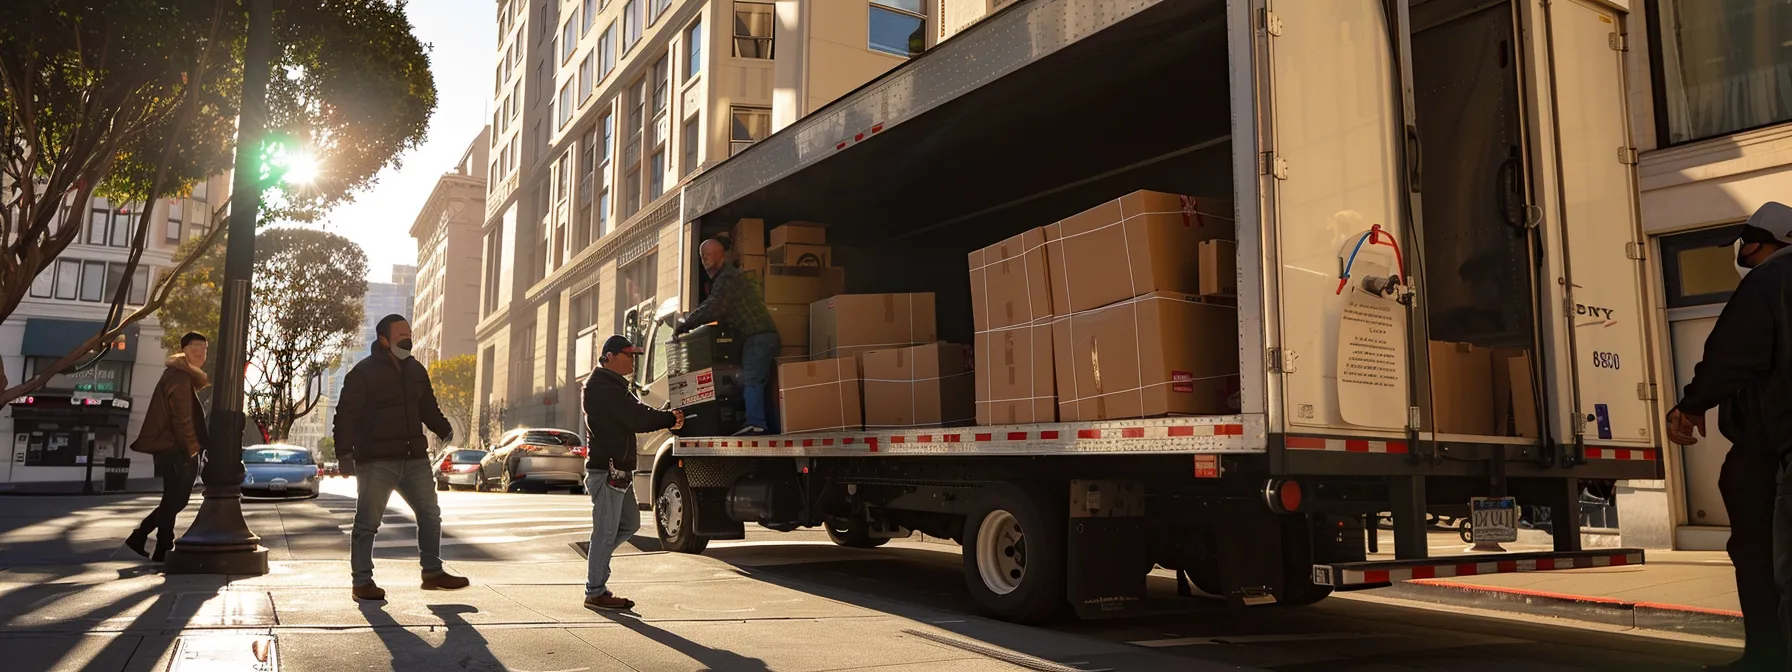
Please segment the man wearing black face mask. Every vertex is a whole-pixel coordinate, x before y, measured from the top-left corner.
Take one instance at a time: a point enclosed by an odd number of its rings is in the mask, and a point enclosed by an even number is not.
[[[1706,340],[1703,358],[1677,406],[1667,415],[1668,437],[1678,445],[1691,446],[1706,433],[1705,413],[1714,406],[1719,408],[1719,430],[1733,444],[1720,473],[1719,487],[1732,525],[1727,549],[1736,573],[1739,599],[1745,622],[1746,647],[1740,661],[1707,670],[1787,670],[1788,644],[1792,638],[1792,552],[1792,476],[1782,467],[1792,456],[1792,261],[1792,207],[1770,201],[1753,214],[1734,243],[1737,269],[1743,276]]]
[[[376,326],[377,339],[369,356],[361,361],[346,375],[332,430],[342,475],[357,477],[357,510],[351,538],[352,595],[359,600],[380,601],[386,593],[374,583],[372,558],[375,536],[392,493],[396,490],[415,513],[423,590],[450,590],[468,587],[468,579],[444,572],[441,556],[441,515],[428,456],[428,443],[422,431],[425,425],[444,442],[452,441],[452,428],[438,405],[425,367],[411,357],[411,330],[404,317],[396,314],[384,317]]]

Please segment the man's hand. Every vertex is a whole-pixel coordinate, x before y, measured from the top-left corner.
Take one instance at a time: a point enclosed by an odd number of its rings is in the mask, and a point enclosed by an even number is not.
[[[338,465],[339,474],[344,477],[350,477],[355,475],[355,463],[353,457],[341,456]]]
[[[1706,436],[1706,421],[1703,413],[1695,414],[1684,413],[1676,407],[1667,415],[1668,433],[1668,438],[1677,445],[1688,446],[1696,444],[1699,438]],[[1693,436],[1696,429],[1697,436]]]
[[[678,430],[683,428],[685,420],[685,413],[681,410],[673,410],[672,412],[675,417],[675,424],[669,429]]]

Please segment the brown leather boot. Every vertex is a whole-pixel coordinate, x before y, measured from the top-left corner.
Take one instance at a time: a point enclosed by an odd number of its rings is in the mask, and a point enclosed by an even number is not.
[[[585,608],[595,610],[630,610],[636,605],[633,601],[606,591],[603,595],[587,597],[584,601]]]
[[[454,590],[463,589],[469,586],[470,582],[467,578],[450,574],[444,571],[425,572],[422,577],[421,588],[425,590]]]
[[[386,591],[371,582],[370,584],[357,585],[352,588],[352,593],[355,599],[366,601],[384,601],[386,598]]]

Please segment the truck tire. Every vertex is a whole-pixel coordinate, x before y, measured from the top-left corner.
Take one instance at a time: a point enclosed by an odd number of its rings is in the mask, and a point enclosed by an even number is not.
[[[984,488],[967,517],[963,548],[965,580],[972,599],[985,611],[998,618],[1015,623],[1038,623],[1052,617],[1065,608],[1066,521],[1055,515],[1062,508],[1051,505],[1054,500],[1037,488],[1026,488],[1010,483],[996,483]]]
[[[659,490],[656,495],[654,508],[659,540],[663,549],[668,551],[692,554],[703,553],[709,540],[695,535],[695,515],[696,507],[686,477],[681,468],[668,463],[665,476],[659,480]]]
[[[863,519],[855,518],[851,519],[831,519],[826,522],[825,527],[829,538],[836,544],[843,547],[852,548],[868,549],[882,546],[889,542],[889,538],[874,538],[869,535],[868,526]]]
[[[1307,606],[1318,602],[1331,595],[1332,587],[1313,584],[1314,547],[1313,538],[1314,531],[1311,519],[1305,515],[1281,515],[1283,537],[1282,541],[1284,554],[1284,594],[1278,597],[1278,604],[1286,606]]]

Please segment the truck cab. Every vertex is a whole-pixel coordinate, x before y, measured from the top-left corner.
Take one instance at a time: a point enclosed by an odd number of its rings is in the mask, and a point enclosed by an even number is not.
[[[625,312],[626,337],[645,351],[638,362],[631,383],[643,403],[656,408],[669,408],[667,357],[675,329],[682,315],[675,297],[662,302],[647,300]],[[674,438],[668,430],[637,435],[637,467],[634,474],[637,502],[642,511],[652,507],[652,473],[654,462],[659,455],[670,452]]]

